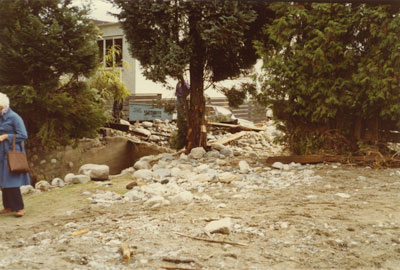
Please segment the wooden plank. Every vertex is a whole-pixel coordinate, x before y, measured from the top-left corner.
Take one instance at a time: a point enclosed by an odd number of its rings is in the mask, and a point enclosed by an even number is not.
[[[228,137],[222,139],[218,141],[216,142],[220,144],[225,144],[231,141],[236,140],[245,135],[246,133],[245,131],[241,131],[243,132],[236,133]]]
[[[290,156],[281,156],[271,157],[267,158],[264,162],[269,165],[270,165],[276,162],[280,162],[284,164],[289,164],[293,162],[301,164],[310,164],[323,163],[327,162],[329,163],[333,162],[346,163],[350,163],[362,165],[374,165],[380,167],[400,167],[400,160],[392,157],[379,155],[357,156],[347,157],[339,155],[335,156],[323,155],[292,155]]]

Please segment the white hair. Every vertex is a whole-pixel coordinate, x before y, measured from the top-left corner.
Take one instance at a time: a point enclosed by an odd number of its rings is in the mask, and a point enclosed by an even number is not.
[[[0,92],[0,107],[7,108],[9,108],[9,99],[6,94]]]

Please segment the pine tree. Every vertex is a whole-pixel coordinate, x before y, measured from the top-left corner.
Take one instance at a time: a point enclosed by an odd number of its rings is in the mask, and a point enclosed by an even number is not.
[[[165,83],[168,77],[178,79],[188,68],[190,75],[190,102],[187,122],[188,130],[188,142],[186,146],[186,152],[197,146],[206,147],[206,135],[204,85],[205,81],[215,82],[236,77],[245,69],[250,68],[255,62],[257,58],[252,42],[265,20],[269,18],[270,14],[264,3],[255,1],[188,1],[178,0],[156,1],[140,0],[136,1],[116,0],[109,0],[123,10],[118,17],[122,23],[130,48],[131,55],[139,60],[144,69],[144,74],[147,78],[157,82]],[[261,12],[263,16],[256,16]]]
[[[263,59],[265,74],[263,85],[263,94],[258,98],[272,108],[276,117],[283,122],[287,140],[295,153],[308,153],[325,148],[341,151],[343,146],[352,151],[357,150],[357,142],[361,137],[361,123],[381,122],[391,122],[400,120],[400,19],[399,8],[394,6],[371,6],[363,4],[301,4],[295,3],[287,4],[277,3],[272,6],[277,15],[272,24],[265,26],[264,33],[271,41],[255,43],[259,54]],[[379,135],[376,129],[373,140],[379,140]]]
[[[0,91],[9,94],[11,105],[24,118],[30,137],[30,143],[48,145],[67,144],[72,139],[94,136],[98,128],[103,125],[106,120],[104,113],[104,102],[96,89],[90,88],[86,79],[94,73],[98,64],[98,48],[96,44],[98,33],[97,29],[87,15],[87,10],[72,7],[70,1],[52,0],[38,0],[34,1],[14,0],[0,1]]]

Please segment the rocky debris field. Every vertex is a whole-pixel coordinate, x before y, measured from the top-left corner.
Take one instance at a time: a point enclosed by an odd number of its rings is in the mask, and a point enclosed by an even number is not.
[[[70,174],[49,183],[40,182],[34,187],[23,187],[27,214],[19,220],[10,214],[0,216],[0,269],[197,269],[382,269],[400,270],[400,169],[387,169],[377,170],[367,167],[359,168],[341,164],[326,164],[310,165],[274,163],[271,167],[262,163],[262,157],[283,151],[271,142],[273,128],[259,133],[247,132],[226,146],[217,142],[228,134],[215,135],[211,151],[206,152],[201,148],[194,148],[190,154],[165,154],[144,157],[118,175],[107,175],[107,168],[101,165],[84,165],[78,174]]]

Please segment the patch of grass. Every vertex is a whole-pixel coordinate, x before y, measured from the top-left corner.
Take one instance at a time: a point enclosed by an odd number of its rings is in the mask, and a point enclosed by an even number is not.
[[[38,215],[41,216],[44,214],[47,216],[57,214],[64,214],[68,211],[84,208],[90,204],[90,202],[87,195],[83,195],[83,192],[88,192],[95,193],[101,190],[114,192],[122,195],[128,191],[125,187],[128,183],[132,182],[132,178],[121,178],[112,180],[113,185],[109,186],[103,186],[96,184],[96,182],[91,181],[85,184],[80,184],[70,185],[65,187],[52,190],[38,194],[28,195],[24,196],[25,207],[30,216]]]

